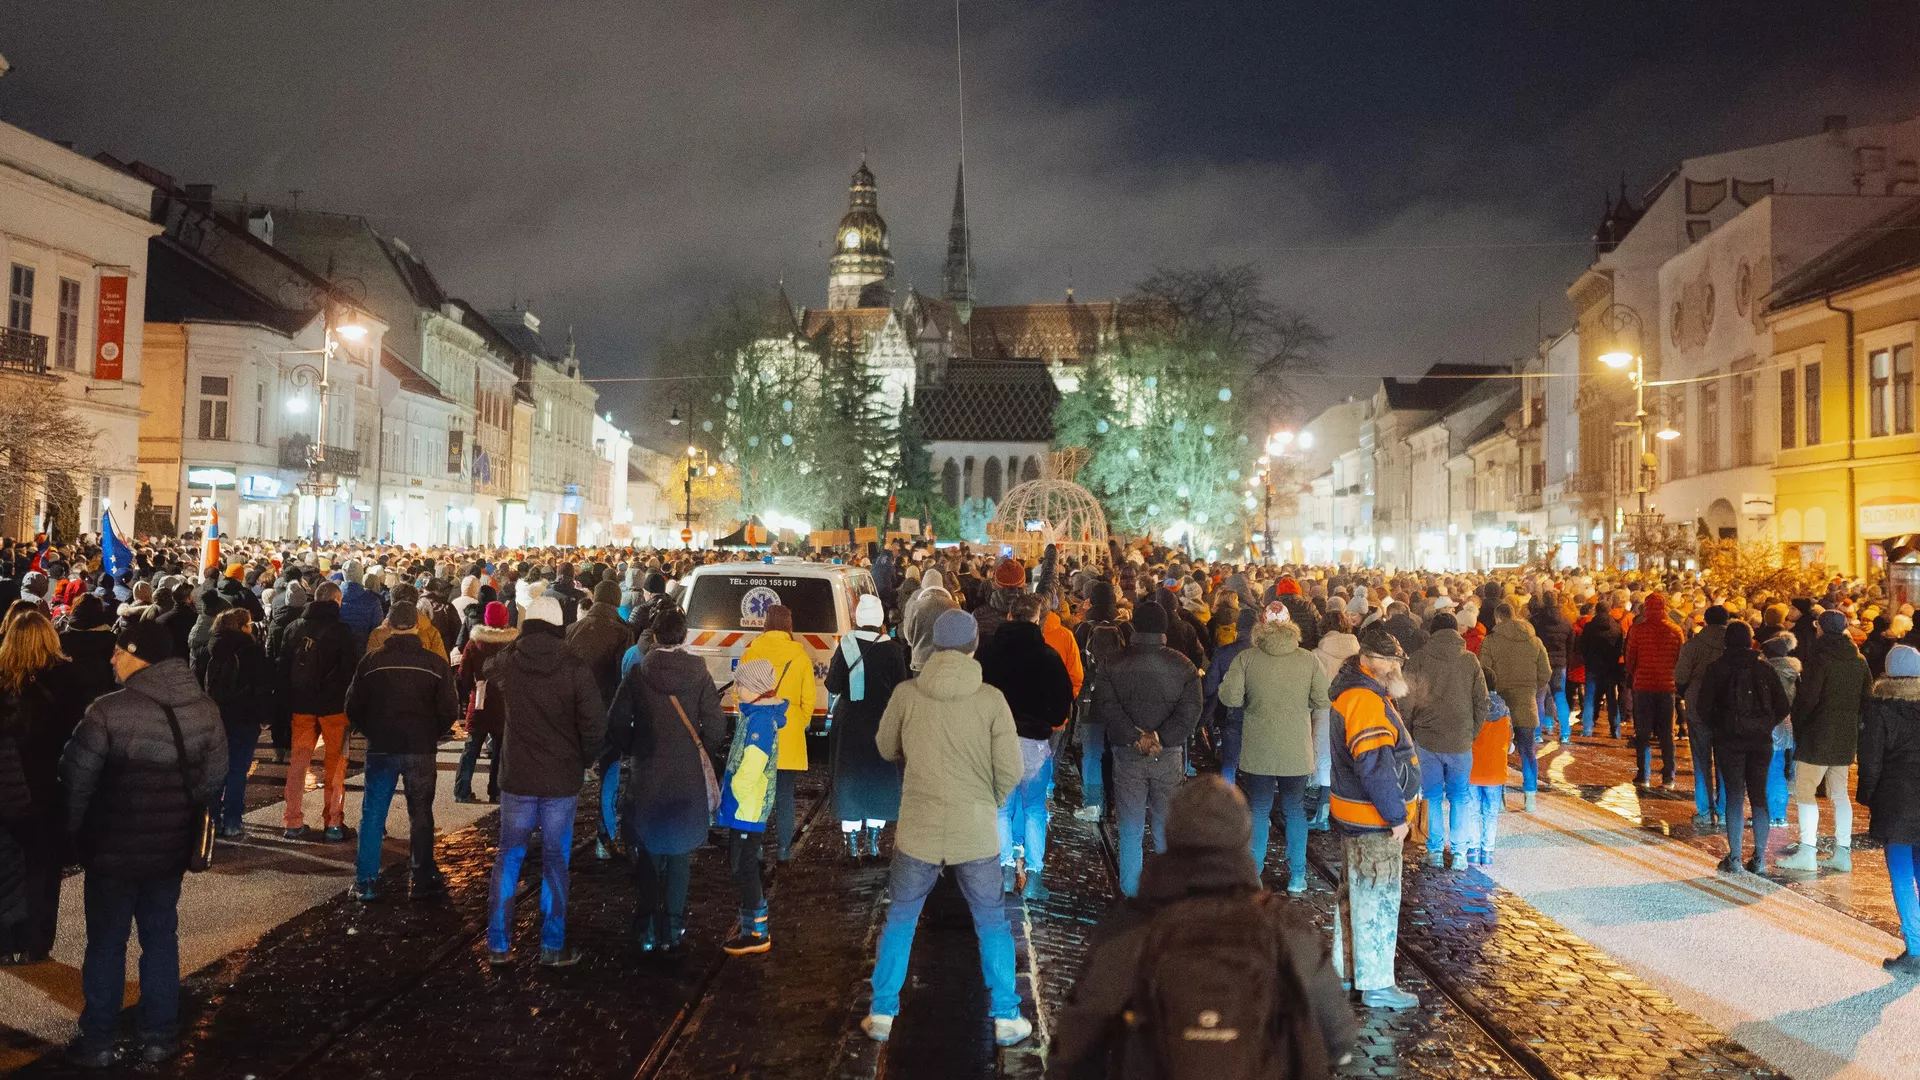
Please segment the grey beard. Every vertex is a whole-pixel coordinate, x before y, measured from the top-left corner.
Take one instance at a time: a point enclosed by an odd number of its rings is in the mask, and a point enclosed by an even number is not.
[[[1403,675],[1397,674],[1386,680],[1384,684],[1390,697],[1397,699],[1406,698],[1410,692],[1410,687]]]

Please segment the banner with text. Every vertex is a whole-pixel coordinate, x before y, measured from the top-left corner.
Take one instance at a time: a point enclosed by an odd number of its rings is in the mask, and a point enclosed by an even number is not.
[[[98,291],[96,341],[93,375],[97,380],[121,381],[124,376],[125,329],[127,313],[128,278],[124,276],[110,276],[99,278]]]

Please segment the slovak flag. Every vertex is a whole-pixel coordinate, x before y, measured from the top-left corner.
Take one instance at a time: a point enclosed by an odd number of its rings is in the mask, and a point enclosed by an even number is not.
[[[49,535],[45,532],[36,534],[35,538],[36,544],[35,552],[29,564],[29,571],[46,572],[45,559],[50,549],[50,542]]]

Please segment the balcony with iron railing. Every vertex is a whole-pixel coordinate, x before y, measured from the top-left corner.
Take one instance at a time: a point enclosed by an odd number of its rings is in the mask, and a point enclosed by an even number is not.
[[[0,371],[38,375],[48,375],[48,340],[46,336],[10,328],[0,328]]]
[[[314,471],[344,478],[358,478],[361,466],[361,455],[357,450],[343,447],[323,446],[324,454],[316,459],[314,443],[308,435],[282,436],[279,446],[280,468],[292,471]]]

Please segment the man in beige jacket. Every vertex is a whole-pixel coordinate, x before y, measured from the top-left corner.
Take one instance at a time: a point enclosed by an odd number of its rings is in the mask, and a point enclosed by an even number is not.
[[[1032,1023],[1022,1016],[1015,981],[1015,946],[1006,918],[999,865],[998,810],[1022,779],[1023,761],[1013,715],[1001,691],[983,682],[980,664],[973,658],[977,629],[973,617],[957,609],[941,613],[931,631],[932,652],[917,677],[896,687],[881,721],[875,742],[883,758],[904,763],[901,803],[889,884],[890,905],[872,977],[872,1007],[862,1026],[873,1040],[887,1041],[897,1013],[919,914],[943,867],[950,867],[971,909],[998,1043],[1011,1046],[1031,1035]]]

